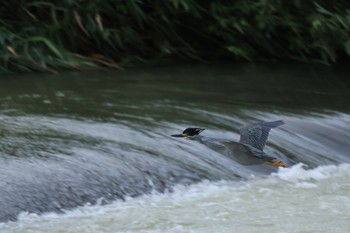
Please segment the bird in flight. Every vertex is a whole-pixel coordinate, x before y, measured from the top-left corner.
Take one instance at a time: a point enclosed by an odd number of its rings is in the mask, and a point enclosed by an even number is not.
[[[268,155],[262,150],[266,144],[269,133],[272,128],[275,128],[284,124],[282,120],[277,121],[263,122],[255,123],[244,126],[240,129],[240,139],[238,142],[225,139],[220,139],[208,137],[199,134],[205,130],[201,128],[188,128],[183,131],[182,134],[176,134],[170,136],[184,138],[197,141],[218,152],[222,154],[228,155],[234,159],[234,160],[243,165],[253,165],[266,164],[278,167],[287,167],[284,163],[280,161],[276,161],[276,158]]]

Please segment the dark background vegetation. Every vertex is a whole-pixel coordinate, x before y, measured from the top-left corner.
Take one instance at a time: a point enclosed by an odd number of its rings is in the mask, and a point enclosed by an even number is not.
[[[297,0],[235,0],[230,1],[220,0],[211,1],[203,0],[56,0],[49,1],[25,0],[0,1],[0,70],[5,71],[45,71],[54,72],[61,69],[82,69],[99,66],[118,68],[122,66],[143,63],[165,61],[214,61],[221,60],[244,61],[287,61],[318,62],[329,64],[350,60],[350,0],[317,0],[313,1]]]

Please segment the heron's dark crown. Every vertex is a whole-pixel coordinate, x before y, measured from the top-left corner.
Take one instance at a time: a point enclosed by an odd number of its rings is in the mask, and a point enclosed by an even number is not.
[[[203,130],[204,132],[204,129],[198,128],[188,128],[184,130],[183,133],[184,134],[188,136],[192,136],[200,134]]]

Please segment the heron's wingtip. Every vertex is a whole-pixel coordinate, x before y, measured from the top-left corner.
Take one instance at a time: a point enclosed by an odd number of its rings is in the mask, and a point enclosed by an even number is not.
[[[274,128],[282,125],[286,123],[282,120],[276,120],[278,121],[264,122],[263,121],[262,125],[270,128]]]

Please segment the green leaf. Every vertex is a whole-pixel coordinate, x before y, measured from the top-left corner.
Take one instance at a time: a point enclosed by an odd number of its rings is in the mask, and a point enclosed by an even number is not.
[[[316,19],[312,21],[312,27],[315,29],[317,29],[322,26],[321,20],[320,22],[318,19]]]
[[[319,13],[331,16],[333,15],[332,12],[329,11],[317,3],[315,2],[313,2],[316,7],[316,9]]]
[[[229,46],[226,47],[226,48],[229,52],[233,53],[236,57],[240,58],[244,58],[246,60],[250,61],[251,59],[248,52],[243,49],[233,45]]]
[[[345,48],[345,49],[348,55],[350,56],[350,40],[349,40],[344,44]]]
[[[61,52],[57,49],[51,41],[43,37],[38,36],[36,37],[32,37],[28,38],[28,41],[37,42],[41,42],[45,44],[55,55],[62,59],[64,59],[64,57]]]

